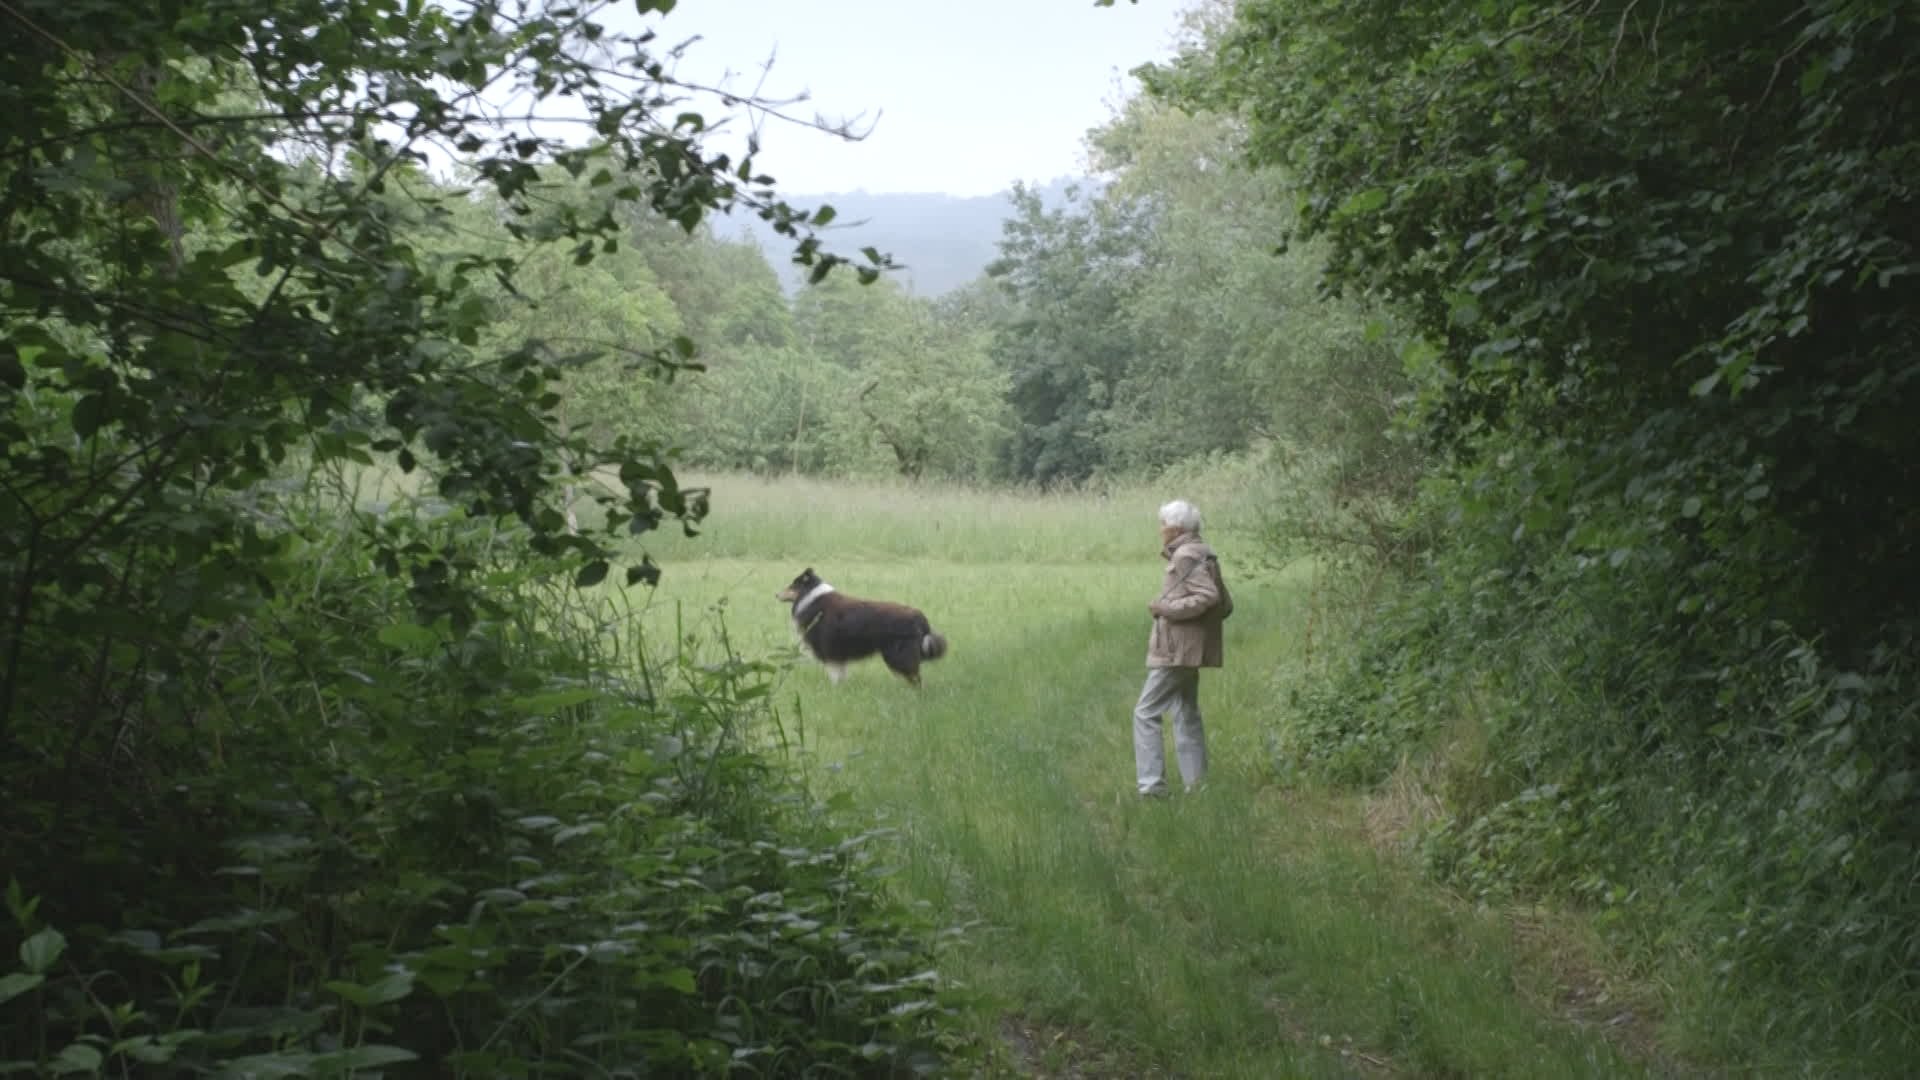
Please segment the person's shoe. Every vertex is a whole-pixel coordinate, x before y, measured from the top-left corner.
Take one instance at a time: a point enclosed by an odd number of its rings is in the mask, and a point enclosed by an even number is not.
[[[1142,799],[1164,799],[1170,796],[1170,792],[1165,786],[1155,788],[1138,790],[1138,796]]]

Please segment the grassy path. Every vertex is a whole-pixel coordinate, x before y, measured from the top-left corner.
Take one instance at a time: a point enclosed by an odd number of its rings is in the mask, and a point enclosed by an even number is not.
[[[948,966],[988,1001],[979,1025],[1008,1046],[1007,1072],[1052,1075],[1237,1077],[1346,1076],[1572,1077],[1641,1075],[1597,1036],[1548,1016],[1528,996],[1505,928],[1460,908],[1366,843],[1352,799],[1279,789],[1262,779],[1262,727],[1273,706],[1275,660],[1298,648],[1305,604],[1302,581],[1236,582],[1237,612],[1228,630],[1228,669],[1203,676],[1202,700],[1214,766],[1208,791],[1149,803],[1133,796],[1128,712],[1142,677],[1149,595],[1158,569],[1152,558],[1128,563],[873,561],[820,565],[822,575],[852,593],[903,599],[925,608],[954,645],[917,694],[875,663],[858,665],[838,688],[815,666],[797,665],[778,691],[816,784],[850,795],[849,826],[879,824],[897,830],[897,887],[946,922],[975,925]],[[722,610],[736,646],[750,652],[787,645],[784,611],[770,596],[799,566],[751,559],[716,559],[678,567],[654,602],[653,619]]]

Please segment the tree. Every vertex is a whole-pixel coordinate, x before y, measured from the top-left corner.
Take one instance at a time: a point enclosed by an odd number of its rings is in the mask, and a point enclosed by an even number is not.
[[[1912,180],[1920,143],[1920,9],[1837,0],[1645,6],[1628,0],[1558,5],[1244,0],[1217,45],[1146,74],[1168,100],[1246,118],[1248,158],[1300,186],[1302,234],[1326,244],[1330,288],[1391,303],[1420,340],[1410,357],[1424,439],[1446,456],[1416,524],[1438,538],[1399,619],[1375,619],[1365,665],[1318,718],[1317,745],[1418,745],[1462,695],[1489,690],[1486,755],[1435,859],[1480,888],[1571,889],[1699,957],[1716,995],[1739,999],[1752,1031],[1792,1032],[1823,1057],[1844,1049],[1911,1057],[1915,989],[1906,969],[1916,923],[1914,644],[1920,637],[1920,439],[1908,418],[1920,400],[1920,313],[1910,280],[1920,269]],[[1701,879],[1717,883],[1709,894],[1667,903]]]
[[[1034,191],[1017,185],[1013,195],[1015,215],[1005,223],[1000,258],[989,270],[1014,302],[1014,313],[997,341],[996,356],[1011,380],[1009,401],[1018,425],[1007,451],[1007,469],[1014,477],[1045,482],[1085,479],[1099,467],[1103,415],[1138,349],[1124,318],[1125,307],[1143,276],[1141,222],[1129,208],[1070,192],[1067,206],[1049,211]]]
[[[642,253],[686,322],[686,332],[704,358],[723,357],[736,345],[783,346],[793,341],[792,316],[775,271],[756,242],[750,239],[722,239],[707,225],[690,234],[654,214],[638,209],[628,212],[629,243]]]
[[[1339,460],[1334,483],[1352,496],[1406,488],[1414,470],[1387,438],[1405,379],[1395,350],[1376,325],[1384,314],[1359,302],[1323,296],[1318,287],[1324,249],[1308,242],[1277,250],[1275,241],[1297,225],[1293,195],[1283,177],[1244,164],[1244,124],[1232,116],[1192,112],[1143,96],[1129,101],[1111,123],[1089,136],[1099,165],[1116,177],[1102,197],[1126,203],[1147,225],[1147,273],[1123,313],[1138,342],[1136,357],[1120,384],[1101,443],[1109,462],[1122,468],[1154,468],[1213,452],[1242,449],[1257,439],[1278,440],[1298,452],[1321,452]]]
[[[1252,116],[1252,159],[1288,168],[1308,190],[1304,231],[1329,238],[1333,284],[1399,297],[1436,353],[1426,410],[1434,436],[1459,447],[1488,425],[1534,434],[1612,440],[1617,451],[1660,443],[1633,468],[1640,476],[1691,460],[1666,512],[1697,496],[1736,516],[1759,502],[1793,533],[1783,548],[1739,557],[1792,564],[1805,589],[1778,582],[1811,631],[1864,650],[1878,646],[1886,622],[1920,618],[1920,516],[1908,413],[1918,384],[1908,373],[1920,319],[1899,285],[1920,268],[1902,165],[1920,144],[1920,117],[1882,105],[1893,88],[1920,77],[1911,10],[1847,3],[1690,6],[1654,20],[1629,2],[1543,11],[1495,3],[1464,14],[1444,5],[1350,5],[1264,0],[1244,6],[1216,58],[1196,54],[1155,81],[1170,92]]]
[[[928,302],[913,300],[896,346],[862,361],[856,376],[864,384],[856,397],[860,416],[849,426],[862,443],[882,445],[892,458],[894,473],[909,478],[936,477],[980,482],[991,477],[995,453],[1007,435],[1006,378],[990,358],[989,335],[941,320]]]
[[[798,290],[792,304],[795,334],[805,346],[829,362],[853,369],[905,347],[914,302],[897,283],[884,278],[868,286],[843,278],[833,278]]]
[[[258,525],[218,496],[265,480],[296,450],[316,462],[433,461],[439,492],[478,516],[518,519],[536,551],[573,553],[587,581],[605,573],[614,537],[701,510],[657,453],[641,444],[560,430],[559,365],[540,350],[487,342],[484,282],[517,269],[488,245],[452,241],[453,195],[403,182],[434,146],[456,153],[503,207],[513,237],[564,249],[582,267],[619,244],[615,205],[635,204],[690,229],[710,210],[739,204],[798,238],[801,256],[822,270],[838,262],[802,235],[808,216],[779,202],[750,164],[704,154],[695,115],[666,122],[676,91],[641,39],[611,33],[588,12],[485,4],[423,8],[396,0],[308,0],[265,13],[248,5],[179,5],[137,12],[24,0],[7,8],[0,88],[15,105],[0,124],[0,316],[10,348],[0,363],[0,471],[6,477],[8,611],[0,701],[0,743],[14,736],[15,706],[31,676],[21,659],[46,616],[138,608],[151,573],[180,559],[228,568],[207,595],[262,586],[242,552],[269,542]],[[576,147],[492,121],[481,107],[484,89],[511,83],[536,100],[567,94],[586,108],[596,138]],[[598,490],[607,533],[569,536],[552,504],[568,478],[605,468],[622,486]],[[380,560],[419,579],[423,610],[471,620],[471,606],[435,558],[389,549]],[[533,213],[544,160],[600,193],[598,201]],[[181,498],[196,504],[200,524],[188,535],[174,525]],[[414,237],[438,229],[446,242],[424,247]]]
[[[574,335],[642,350],[654,369],[685,361],[657,295],[627,307],[611,295],[647,293],[636,266],[621,256],[621,206],[638,206],[686,231],[711,210],[735,206],[775,221],[816,269],[842,264],[807,236],[808,216],[780,202],[750,162],[711,155],[646,40],[610,32],[589,9],[485,3],[423,6],[410,0],[298,0],[291,4],[179,2],[156,6],[9,0],[0,12],[0,402],[0,750],[11,784],[1,828],[13,865],[44,867],[43,883],[82,864],[74,852],[130,822],[172,822],[175,779],[201,776],[209,760],[203,725],[218,701],[209,644],[251,635],[312,536],[282,499],[315,472],[431,473],[429,491],[460,516],[501,526],[501,536],[425,539],[427,525],[345,503],[333,511],[363,531],[348,561],[405,583],[413,619],[455,639],[504,613],[487,598],[488,563],[505,547],[565,565],[584,586],[604,579],[632,535],[704,512],[704,495],[680,486],[664,450],[615,413],[563,416],[567,385],[600,362],[547,347]],[[489,87],[511,87],[535,103],[565,95],[584,108],[591,140],[569,145],[496,119],[482,97]],[[478,224],[469,195],[425,180],[430,147],[460,161],[497,213]],[[562,509],[568,488],[602,475],[588,490],[605,511],[590,533],[574,534]],[[498,325],[514,280],[547,304],[514,334]],[[579,182],[582,198],[549,199],[554,172]],[[124,892],[74,889],[67,898],[111,907]],[[626,571],[630,582],[658,574],[643,554]],[[265,733],[272,718],[246,716],[232,728]],[[145,873],[123,846],[112,865]],[[561,257],[578,273],[561,286]]]
[[[492,304],[492,322],[482,339],[483,345],[505,352],[525,350],[556,370],[554,418],[558,431],[582,429],[589,439],[608,446],[624,438],[635,445],[663,445],[673,433],[673,407],[664,390],[681,367],[673,342],[687,337],[681,314],[630,231],[626,243],[584,265],[551,245],[520,251],[503,231],[490,250],[496,257],[514,261],[512,281],[497,283],[487,292]],[[528,193],[540,206],[528,218],[579,211],[593,203],[595,191],[550,168]],[[451,208],[462,237],[480,236],[511,212],[492,198],[459,200]]]

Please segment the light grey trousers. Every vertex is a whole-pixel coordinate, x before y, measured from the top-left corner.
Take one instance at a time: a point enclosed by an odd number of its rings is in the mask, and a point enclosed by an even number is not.
[[[1162,714],[1172,713],[1175,750],[1180,776],[1189,792],[1203,782],[1208,759],[1198,699],[1199,668],[1188,667],[1150,668],[1132,718],[1138,790],[1142,795],[1158,795],[1166,792],[1164,746],[1161,727]]]

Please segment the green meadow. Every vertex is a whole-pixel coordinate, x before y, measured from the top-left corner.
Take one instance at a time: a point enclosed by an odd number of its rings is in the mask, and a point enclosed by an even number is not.
[[[1360,797],[1284,784],[1266,768],[1268,717],[1302,671],[1313,570],[1304,565],[1256,573],[1247,532],[1257,511],[1249,493],[1225,488],[1030,495],[717,476],[711,521],[699,539],[650,545],[667,570],[658,588],[635,587],[622,598],[654,658],[673,649],[715,659],[727,652],[778,661],[774,693],[786,754],[852,829],[885,829],[891,887],[938,925],[957,927],[946,968],[971,991],[973,1026],[1007,1075],[1194,1076],[1619,1076],[1645,1073],[1596,1031],[1559,1015],[1539,950],[1520,943],[1511,920],[1467,907],[1423,880],[1389,847],[1370,842]],[[1143,674],[1148,604],[1158,580],[1154,508],[1175,494],[1198,502],[1235,587],[1237,610],[1227,629],[1227,667],[1204,675],[1201,692],[1213,763],[1208,789],[1151,803],[1133,795],[1129,711]],[[808,565],[844,592],[918,605],[952,644],[916,692],[874,660],[856,664],[838,687],[799,651],[777,591]]]

